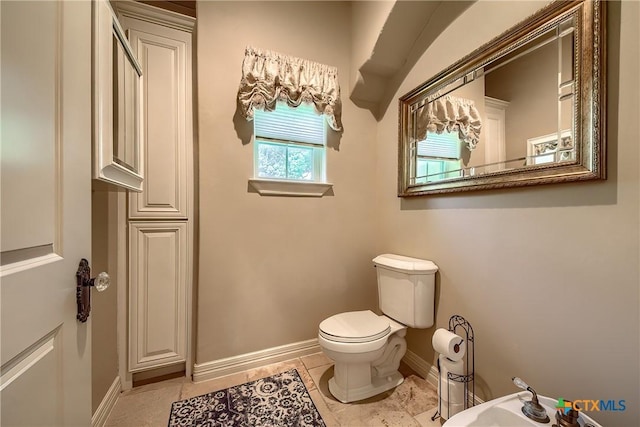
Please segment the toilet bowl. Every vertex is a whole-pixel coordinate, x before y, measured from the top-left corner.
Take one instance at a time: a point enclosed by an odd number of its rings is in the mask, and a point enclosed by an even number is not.
[[[344,403],[365,399],[388,390],[402,383],[404,378],[398,371],[400,361],[406,352],[405,326],[385,316],[379,316],[369,310],[337,314],[321,322],[318,336],[319,344],[325,354],[334,361],[334,376],[329,381],[329,390],[334,397]]]
[[[436,265],[430,261],[390,254],[377,256],[373,261],[377,269],[379,301],[383,315],[379,315],[369,310],[347,312],[334,315],[322,321],[319,326],[318,337],[319,344],[323,352],[334,361],[334,375],[329,381],[329,390],[334,397],[344,403],[361,400],[380,394],[402,383],[404,378],[398,371],[400,362],[407,349],[405,338],[407,327],[426,328],[433,325],[434,295]]]

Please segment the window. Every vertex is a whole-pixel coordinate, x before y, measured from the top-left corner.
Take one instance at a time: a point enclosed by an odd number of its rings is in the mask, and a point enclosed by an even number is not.
[[[326,152],[325,148],[326,132],[326,121],[322,114],[317,113],[315,107],[311,104],[303,103],[297,107],[290,107],[284,102],[278,102],[274,111],[254,110],[254,178],[314,182],[326,182],[325,164]]]
[[[415,183],[418,184],[460,176],[461,159],[461,142],[457,131],[439,133],[427,132],[426,139],[418,142],[417,147]]]
[[[253,178],[249,180],[249,185],[261,195],[321,197],[332,194],[332,184],[326,182],[326,133],[328,127],[337,132],[342,132],[340,91],[336,67],[271,51],[259,49],[248,46],[245,51],[240,86],[238,92],[238,103],[241,115],[254,123],[254,169]],[[309,102],[300,104],[301,99]]]
[[[571,130],[563,130],[560,134],[556,133],[534,138],[527,139],[527,154],[526,165],[537,165],[541,164],[575,160],[575,150]]]

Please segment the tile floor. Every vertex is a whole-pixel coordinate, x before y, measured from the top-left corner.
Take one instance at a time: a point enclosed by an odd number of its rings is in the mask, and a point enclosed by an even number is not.
[[[437,409],[437,393],[435,388],[405,365],[401,365],[400,371],[405,377],[404,383],[394,389],[377,396],[356,403],[344,404],[332,397],[328,389],[328,380],[333,376],[333,364],[322,352],[246,371],[200,383],[193,383],[184,377],[138,387],[122,393],[107,420],[105,427],[128,427],[167,426],[171,402],[185,399],[248,382],[294,368],[298,370],[317,408],[328,427],[342,426],[429,427],[437,427],[441,425],[440,420],[431,421],[431,417]]]

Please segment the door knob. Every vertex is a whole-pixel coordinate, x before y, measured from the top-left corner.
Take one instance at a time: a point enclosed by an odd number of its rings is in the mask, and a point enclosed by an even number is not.
[[[109,275],[105,272],[101,272],[94,278],[90,279],[90,286],[94,286],[95,287],[97,291],[101,292],[105,290],[109,287],[110,283],[110,279]]]
[[[93,285],[99,292],[104,291],[110,284],[110,280],[109,275],[105,272],[99,273],[95,278],[91,278],[89,264],[87,260],[83,258],[80,262],[76,275],[77,320],[85,323],[89,316],[91,308],[90,301],[90,290]]]

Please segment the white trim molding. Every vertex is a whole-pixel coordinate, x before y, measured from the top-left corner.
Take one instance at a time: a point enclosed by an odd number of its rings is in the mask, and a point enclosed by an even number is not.
[[[317,353],[321,351],[317,338],[309,340],[275,347],[231,357],[194,365],[193,374],[193,382],[200,382],[244,371],[245,370],[259,367],[311,354]]]
[[[408,350],[402,360],[419,375],[423,378],[431,385],[437,389],[438,387],[438,381],[439,373],[436,365],[432,365],[410,350]],[[485,402],[476,395],[475,394],[473,397],[475,406]]]
[[[248,184],[261,195],[266,196],[287,196],[310,197],[323,197],[334,186],[329,183],[294,181],[289,181],[265,179],[250,179]]]
[[[438,375],[437,366],[430,364],[415,353],[410,350],[407,350],[405,355],[402,360],[412,369],[419,375],[423,378],[427,380],[428,383],[437,388],[438,384]]]
[[[191,33],[194,31],[196,20],[195,18],[171,11],[163,9],[147,4],[131,0],[121,0],[117,2],[116,11],[119,17],[124,16],[140,20]]]
[[[120,378],[116,377],[92,417],[91,422],[92,427],[100,427],[104,426],[108,417],[116,403],[122,389],[121,386]]]

